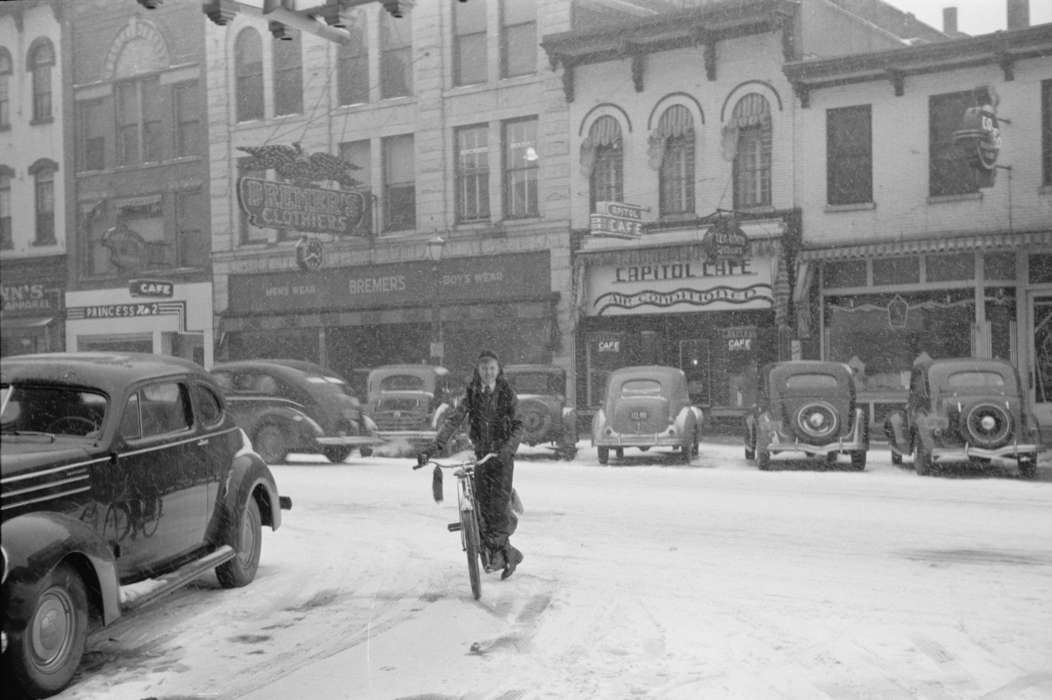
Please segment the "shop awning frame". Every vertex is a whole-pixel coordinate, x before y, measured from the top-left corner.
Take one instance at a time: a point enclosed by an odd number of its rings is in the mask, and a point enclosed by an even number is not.
[[[1011,250],[1023,247],[1052,247],[1052,230],[1032,232],[984,234],[903,240],[890,240],[871,243],[807,248],[800,251],[797,258],[798,262],[826,262],[842,260],[873,258],[934,253],[948,253],[984,250]]]

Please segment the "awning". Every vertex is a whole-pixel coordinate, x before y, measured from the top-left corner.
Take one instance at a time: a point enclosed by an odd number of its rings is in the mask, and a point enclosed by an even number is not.
[[[694,132],[692,115],[684,105],[673,105],[664,112],[653,135],[662,138],[674,138],[682,136],[688,136],[693,138]]]
[[[1011,250],[1022,247],[1052,246],[1052,231],[988,234],[922,239],[885,241],[863,244],[804,249],[798,255],[797,261],[825,261],[933,253],[945,253],[981,250]]]
[[[45,317],[23,317],[5,318],[0,322],[0,326],[5,330],[12,329],[24,329],[41,328],[46,326],[53,322],[54,317],[49,316]]]

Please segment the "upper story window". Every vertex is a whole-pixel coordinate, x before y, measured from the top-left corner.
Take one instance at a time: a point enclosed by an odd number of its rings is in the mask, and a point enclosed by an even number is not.
[[[112,103],[109,99],[101,99],[77,101],[77,121],[79,146],[78,153],[80,170],[103,170],[106,166],[106,150],[107,134],[112,135],[113,116]]]
[[[208,266],[212,242],[206,234],[206,213],[202,189],[193,189],[175,193],[175,217],[177,266],[203,268]]]
[[[6,166],[0,165],[0,249],[11,249],[13,246],[11,196],[11,183],[13,172]]]
[[[582,172],[590,177],[590,210],[595,211],[597,201],[623,201],[623,145],[620,125],[613,116],[601,116],[593,122],[588,135],[581,146]]]
[[[162,101],[159,80],[156,76],[137,80],[123,82],[116,85],[117,140],[117,165],[124,166],[159,162],[164,158],[163,147],[165,139],[162,120]]]
[[[58,168],[58,164],[50,159],[42,158],[35,162],[27,171],[34,177],[34,195],[36,224],[35,231],[34,245],[51,245],[55,243],[55,173]]]
[[[456,161],[456,212],[457,220],[462,222],[488,220],[490,216],[489,197],[489,170],[488,127],[484,124],[458,128],[455,133]]]
[[[1042,147],[1043,157],[1043,185],[1052,187],[1052,79],[1042,81],[1041,88],[1042,93],[1041,98]]]
[[[337,43],[337,80],[339,104],[346,105],[369,102],[369,70],[367,36],[364,10],[358,9],[347,13],[344,20],[345,30],[351,37],[350,43]]]
[[[204,149],[202,119],[204,112],[198,81],[189,81],[172,86],[172,94],[174,125],[174,153],[175,157],[202,155]]]
[[[501,77],[504,78],[535,73],[537,62],[537,15],[536,0],[501,0],[501,34],[500,38],[501,56]]]
[[[299,30],[287,29],[288,38],[272,40],[274,79],[274,116],[303,113],[302,45]]]
[[[486,40],[486,3],[482,2],[454,3],[454,21],[455,37],[453,49],[454,55],[454,85],[466,85],[487,82]]]
[[[236,118],[238,122],[264,118],[264,100],[262,42],[259,32],[252,28],[246,28],[241,30],[235,42]]]
[[[989,102],[986,89],[980,89],[939,95],[929,97],[929,194],[934,197],[978,192],[978,180],[975,172],[969,164],[966,155],[954,142],[953,132],[960,128],[961,120],[967,108]]]
[[[827,204],[834,205],[869,203],[873,200],[872,174],[871,105],[861,105],[827,110]]]
[[[53,117],[52,92],[52,70],[55,63],[54,49],[50,40],[42,37],[33,42],[28,53],[27,68],[32,74],[33,109],[32,122],[50,121]]]
[[[386,231],[401,231],[415,228],[415,174],[414,139],[412,135],[383,138],[384,196],[384,222]]]
[[[507,121],[503,124],[504,204],[504,219],[535,217],[539,216],[538,178],[539,158],[537,147],[537,136],[538,120],[534,118]]]
[[[772,127],[768,100],[759,94],[750,93],[739,100],[734,108],[728,128],[736,130],[736,151],[733,167],[734,193],[734,207],[738,209],[771,205],[771,171]]]
[[[12,62],[10,54],[6,48],[0,47],[0,130],[2,130],[10,128],[10,79],[12,71]]]
[[[411,15],[407,14],[401,18],[395,18],[385,11],[380,16],[380,48],[381,52],[380,67],[381,97],[388,98],[412,95],[413,90],[412,33],[412,24]]]
[[[660,212],[662,216],[691,213],[695,212],[695,134],[692,115],[684,105],[672,105],[662,115],[656,129],[650,138],[651,156],[660,162],[659,176]]]

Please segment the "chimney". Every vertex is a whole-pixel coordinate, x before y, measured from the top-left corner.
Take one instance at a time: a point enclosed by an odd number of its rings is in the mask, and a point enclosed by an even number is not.
[[[958,33],[957,12],[957,7],[945,7],[942,11],[943,32],[949,36],[954,36]]]
[[[1026,28],[1030,26],[1029,0],[1007,0],[1007,30],[1014,30]]]

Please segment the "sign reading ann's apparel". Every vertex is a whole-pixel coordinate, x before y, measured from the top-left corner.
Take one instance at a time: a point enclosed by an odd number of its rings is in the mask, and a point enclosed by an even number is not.
[[[49,315],[62,312],[64,305],[66,261],[65,255],[27,260],[7,261],[0,268],[0,297],[5,318]]]
[[[717,310],[767,309],[773,306],[773,259],[764,257],[744,257],[739,260],[722,260],[710,261],[699,259],[680,262],[652,263],[633,265],[596,265],[588,267],[588,314],[595,316],[625,315]]]
[[[243,177],[238,180],[238,196],[241,208],[247,214],[251,225],[262,228],[275,228],[345,235],[352,235],[362,219],[365,208],[365,197],[358,192],[276,182],[250,177]]]
[[[315,272],[288,272],[231,276],[229,309],[235,313],[285,312],[328,310],[377,309],[398,307],[429,306],[436,295],[440,303],[478,303],[536,299],[549,295],[551,291],[549,252],[446,259],[440,261],[437,280],[431,262],[421,261],[332,269]]]

